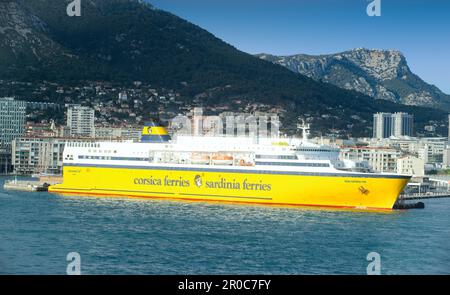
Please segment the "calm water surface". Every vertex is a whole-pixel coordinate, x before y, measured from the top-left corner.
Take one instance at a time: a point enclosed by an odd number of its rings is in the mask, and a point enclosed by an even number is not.
[[[4,191],[2,187],[6,177],[0,177],[0,274],[65,274],[67,265],[66,254],[75,251],[81,255],[81,269],[84,274],[356,274],[366,274],[367,263],[366,257],[369,252],[376,251],[381,255],[382,274],[450,274],[450,199],[426,200],[426,209],[386,213],[311,210],[307,209],[204,203],[59,196],[54,194]]]

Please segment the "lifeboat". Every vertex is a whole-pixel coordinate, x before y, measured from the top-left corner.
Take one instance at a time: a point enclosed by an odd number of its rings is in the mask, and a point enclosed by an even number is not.
[[[211,159],[212,164],[217,165],[232,165],[233,163],[233,157],[227,154],[216,154],[212,156]]]
[[[207,154],[194,153],[191,157],[191,163],[194,164],[209,164],[210,162],[210,156]]]
[[[239,162],[238,162],[240,166],[254,166],[254,163],[251,161],[244,159],[240,159]]]

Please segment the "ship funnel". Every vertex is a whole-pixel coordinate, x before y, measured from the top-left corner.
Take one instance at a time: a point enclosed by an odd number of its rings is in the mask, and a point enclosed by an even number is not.
[[[145,122],[141,135],[141,142],[151,142],[155,143],[160,142],[166,142],[170,140],[171,139],[167,132],[166,128],[161,126],[155,122],[151,121],[152,122]]]

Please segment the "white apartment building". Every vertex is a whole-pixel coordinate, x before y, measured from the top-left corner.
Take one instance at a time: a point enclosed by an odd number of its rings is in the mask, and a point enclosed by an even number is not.
[[[95,137],[95,128],[94,123],[95,117],[95,113],[94,109],[88,107],[76,105],[72,105],[68,107],[67,114],[67,125],[70,129],[70,136],[89,137]]]
[[[347,147],[341,148],[340,155],[340,159],[344,161],[349,160],[357,162],[367,162],[372,169],[377,172],[397,172],[397,160],[400,156],[400,152],[396,149],[387,147],[371,147],[365,146],[363,147]]]
[[[389,147],[398,149],[404,154],[410,154],[420,158],[424,160],[426,164],[435,164],[443,162],[443,158],[444,152],[447,142],[447,137],[426,137],[422,138],[410,137],[390,137],[392,138],[378,139],[372,139],[369,144],[370,146],[377,147]]]
[[[64,145],[69,142],[90,142],[94,140],[86,139],[60,138],[51,137],[20,137],[13,140],[12,147],[12,163],[14,168],[14,172],[20,174],[35,174],[40,173],[61,174],[62,172]]]
[[[425,174],[425,162],[424,160],[417,157],[411,156],[407,156],[401,157],[397,159],[397,173],[402,174],[418,176],[424,176]]]

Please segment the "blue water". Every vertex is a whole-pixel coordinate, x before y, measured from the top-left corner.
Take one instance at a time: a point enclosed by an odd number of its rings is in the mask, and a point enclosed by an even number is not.
[[[205,203],[59,196],[45,193],[13,192],[0,189],[0,274],[65,274],[67,265],[66,256],[69,252],[78,252],[81,256],[81,270],[83,274],[365,274],[368,262],[365,258],[369,252],[376,251],[381,255],[381,273],[386,274],[450,274],[450,199],[426,200],[426,209],[386,213],[368,213],[341,211],[308,210],[304,209]],[[1,188],[5,179],[0,177]]]

